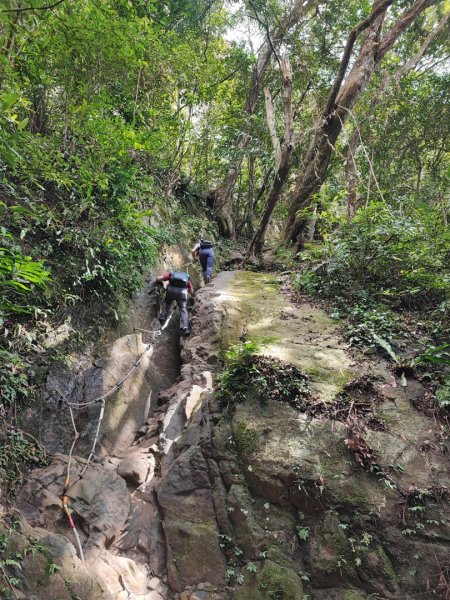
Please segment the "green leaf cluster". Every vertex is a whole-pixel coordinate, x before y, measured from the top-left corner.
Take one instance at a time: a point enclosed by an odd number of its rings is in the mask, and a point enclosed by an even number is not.
[[[304,268],[293,284],[297,289],[332,301],[335,307],[330,314],[335,317],[344,316],[348,319],[348,336],[351,343],[382,348],[394,361],[398,358],[395,350],[396,336],[402,326],[401,314],[407,311],[426,311],[430,317],[429,332],[439,336],[445,331],[448,323],[448,305],[450,298],[450,234],[439,215],[432,211],[418,209],[409,214],[383,203],[375,202],[359,212],[350,224],[343,226],[320,245],[311,244],[303,256]]]

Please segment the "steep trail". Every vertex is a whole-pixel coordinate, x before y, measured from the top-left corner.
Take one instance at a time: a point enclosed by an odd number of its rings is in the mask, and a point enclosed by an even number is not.
[[[17,507],[28,520],[18,538],[37,537],[50,548],[60,571],[47,581],[42,594],[31,576],[20,593],[46,599],[185,600],[303,600],[362,600],[366,598],[388,598],[439,597],[439,576],[447,570],[450,535],[445,487],[450,484],[447,438],[441,425],[414,408],[426,391],[415,379],[408,379],[406,388],[382,360],[350,352],[333,321],[322,310],[307,303],[295,306],[284,292],[276,275],[244,272],[223,272],[198,292],[192,316],[192,336],[180,342],[181,369],[177,352],[167,353],[178,346],[175,323],[154,350],[150,362],[110,406],[99,455],[80,482],[70,492],[74,517],[83,535],[86,563],[80,563],[61,513],[59,496],[67,456],[56,454],[49,468],[36,470],[18,496]],[[259,342],[261,354],[293,365],[310,378],[313,400],[301,410],[248,389],[247,400],[225,411],[216,401],[212,376],[220,368],[219,355],[243,336]],[[99,368],[114,380],[112,364],[120,358],[118,372],[122,372],[142,345],[137,336],[125,336],[114,342]],[[38,569],[35,555],[27,557],[24,572]],[[154,385],[157,378],[166,385]]]

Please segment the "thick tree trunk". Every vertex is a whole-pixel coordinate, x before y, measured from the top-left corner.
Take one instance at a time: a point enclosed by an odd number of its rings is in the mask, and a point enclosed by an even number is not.
[[[288,58],[283,58],[280,62],[283,92],[284,124],[284,135],[283,144],[281,144],[276,133],[274,108],[271,96],[268,90],[265,91],[266,101],[266,112],[268,127],[271,134],[275,157],[276,172],[274,180],[271,187],[263,214],[257,230],[251,242],[247,257],[254,256],[261,253],[264,242],[266,231],[274,209],[280,197],[285,184],[288,178],[289,174],[291,158],[294,147],[293,139],[294,135],[292,103],[292,68]]]
[[[253,235],[253,227],[252,223],[255,201],[255,162],[256,158],[255,155],[250,155],[248,158],[248,186],[247,205],[243,216],[242,223],[242,230],[247,234]]]
[[[257,231],[256,231],[249,247],[248,256],[253,257],[261,253],[264,242],[266,230],[275,207],[279,199],[289,174],[289,161],[281,165],[276,174],[267,199],[266,206],[260,221]]]
[[[265,105],[266,113],[266,119],[274,152],[275,166],[278,169],[281,163],[282,155],[281,143],[276,130],[276,126],[275,111],[271,94],[269,88],[264,88]]]
[[[268,32],[268,38],[262,47],[253,70],[252,79],[244,109],[246,116],[251,117],[254,113],[264,77],[265,71],[271,59],[276,47],[280,44],[287,32],[313,7],[317,4],[319,0],[295,0],[294,6],[290,12],[273,32]],[[244,156],[244,152],[252,138],[248,132],[242,132],[236,142],[236,158],[229,165],[221,184],[212,193],[214,200],[214,206],[219,218],[219,222],[223,234],[228,237],[234,237],[235,233],[232,212],[233,192]]]
[[[311,204],[313,195],[319,191],[325,177],[334,146],[343,127],[347,116],[366,87],[378,64],[406,28],[429,6],[436,4],[438,0],[417,0],[397,21],[381,39],[380,36],[381,28],[386,11],[391,2],[378,0],[373,5],[372,13],[362,22],[367,30],[357,59],[344,83],[342,83],[351,53],[355,40],[355,31],[362,32],[361,24],[352,31],[347,42],[343,58],[324,111],[318,120],[316,133],[303,162],[303,166],[297,178],[294,190],[291,196],[289,211],[284,235],[285,241],[295,243],[299,249],[303,249],[306,224],[304,219],[297,217],[297,213]]]

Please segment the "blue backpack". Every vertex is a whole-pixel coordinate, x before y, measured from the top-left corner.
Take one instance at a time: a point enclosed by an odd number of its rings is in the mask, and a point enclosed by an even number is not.
[[[190,278],[189,274],[185,272],[180,272],[174,271],[170,273],[169,282],[169,284],[174,286],[175,287],[179,287],[184,288],[188,287],[188,285]]]

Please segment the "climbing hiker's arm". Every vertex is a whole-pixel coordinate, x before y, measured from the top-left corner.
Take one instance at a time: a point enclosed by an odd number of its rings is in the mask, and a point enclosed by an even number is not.
[[[199,246],[201,246],[197,243],[193,248],[191,252],[193,260],[194,259],[198,258],[199,252]]]
[[[165,273],[155,278],[157,283],[161,283],[164,281],[168,281],[170,277],[170,273]]]
[[[187,288],[189,293],[190,293],[193,298],[195,294],[193,286],[191,281],[189,281],[188,284],[188,288]]]

